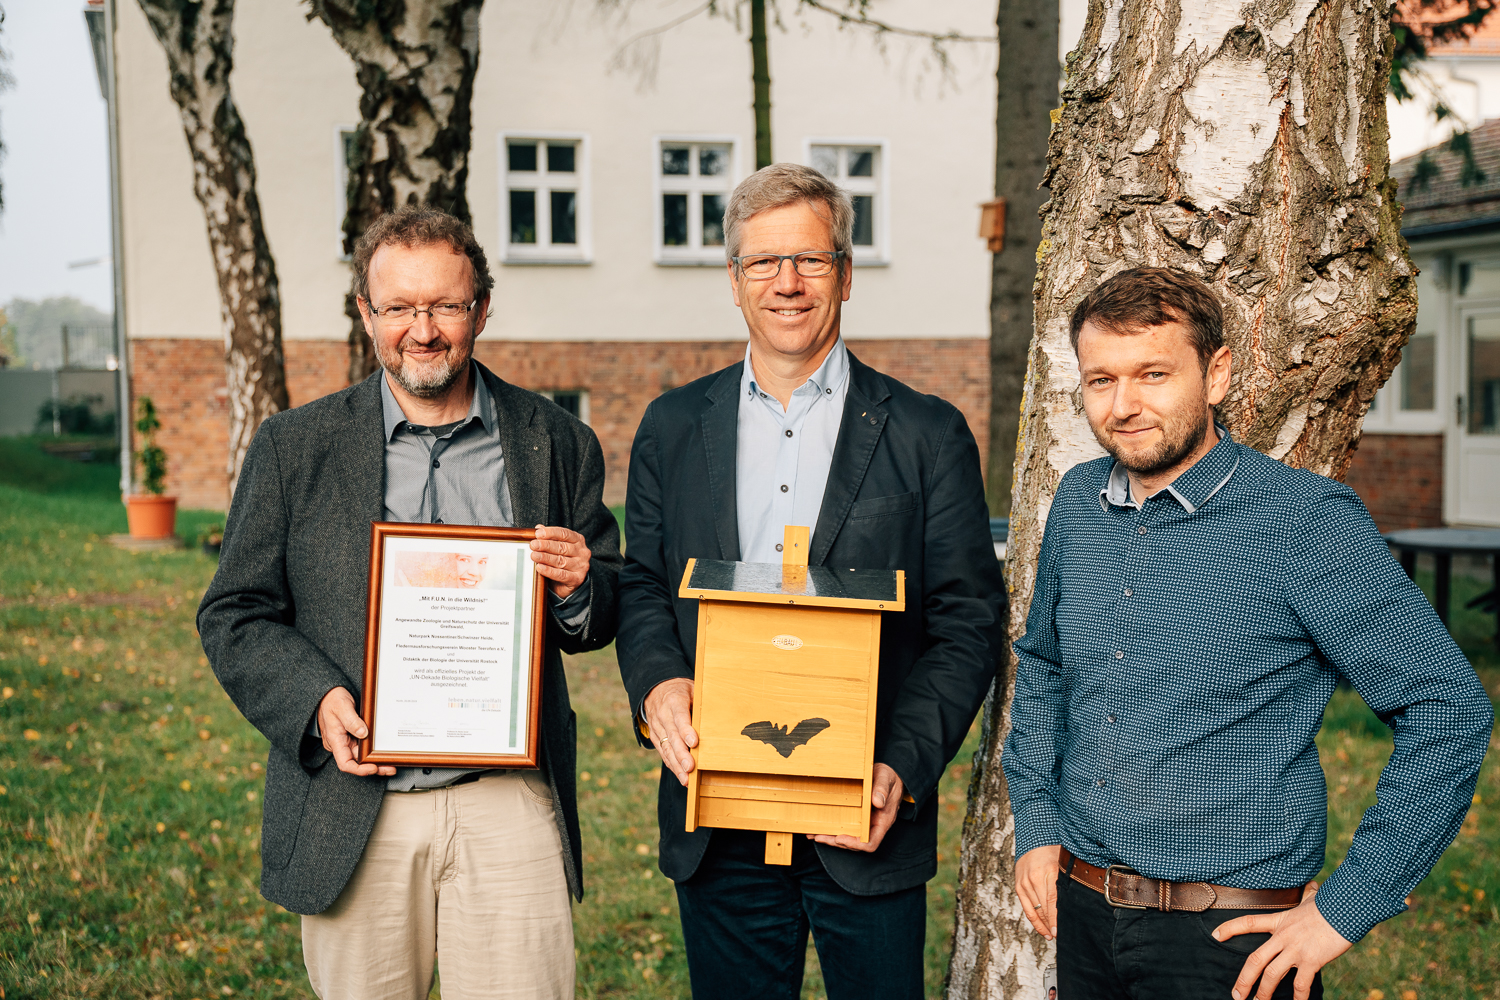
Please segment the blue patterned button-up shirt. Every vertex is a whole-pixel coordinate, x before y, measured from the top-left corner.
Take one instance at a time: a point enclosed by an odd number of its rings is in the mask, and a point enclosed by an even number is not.
[[[1338,675],[1344,676],[1394,732],[1394,751],[1345,858],[1317,892],[1318,910],[1343,937],[1355,942],[1378,922],[1403,911],[1403,901],[1455,836],[1469,806],[1494,714],[1483,687],[1431,607],[1392,556],[1356,493],[1331,479],[1287,467],[1224,435],[1214,448],[1170,486],[1135,504],[1124,473],[1108,457],[1080,465],[1064,475],[1049,511],[1025,636],[1014,645],[1019,658],[1011,731],[1001,755],[1016,822],[1016,853],[1055,843],[1096,866],[1123,864],[1151,877],[1253,888],[1298,887],[1316,876],[1325,860],[1326,786],[1314,740]]]

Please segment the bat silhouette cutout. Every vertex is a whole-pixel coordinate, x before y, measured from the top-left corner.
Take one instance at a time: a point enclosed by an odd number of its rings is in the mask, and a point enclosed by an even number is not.
[[[821,718],[803,719],[788,732],[788,727],[775,725],[769,721],[762,721],[749,724],[742,730],[742,734],[754,740],[766,743],[787,759],[797,747],[805,744],[822,731],[830,727],[830,722]]]

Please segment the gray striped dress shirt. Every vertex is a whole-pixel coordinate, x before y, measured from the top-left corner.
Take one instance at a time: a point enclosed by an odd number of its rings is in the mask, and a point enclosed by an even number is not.
[[[408,422],[384,377],[380,380],[384,418],[386,483],[383,514],[385,521],[514,527],[514,521],[494,400],[476,367],[470,367],[474,393],[468,415],[456,423],[430,428]],[[387,781],[389,791],[408,791],[447,786],[476,769],[402,767]],[[590,587],[587,580],[565,600],[553,602],[553,613],[562,627],[571,633],[582,628],[588,617]]]

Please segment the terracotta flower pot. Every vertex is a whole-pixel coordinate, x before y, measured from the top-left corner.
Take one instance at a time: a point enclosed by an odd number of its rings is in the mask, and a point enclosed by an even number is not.
[[[145,494],[125,496],[130,536],[140,538],[158,538],[169,537],[175,533],[176,497]]]

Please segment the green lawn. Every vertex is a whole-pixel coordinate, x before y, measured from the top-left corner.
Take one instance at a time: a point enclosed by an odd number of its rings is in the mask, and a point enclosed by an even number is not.
[[[102,537],[124,529],[116,466],[67,464],[39,454],[33,441],[0,438],[0,846],[0,998],[311,997],[301,965],[297,918],[259,898],[257,854],[265,740],[241,719],[207,670],[193,627],[193,611],[213,571],[213,560],[197,551],[134,555],[113,549]],[[673,892],[654,866],[656,759],[631,740],[612,650],[567,662],[579,723],[581,800],[588,897],[575,908],[580,996],[681,997],[689,993]],[[1469,822],[1430,878],[1417,891],[1413,911],[1386,924],[1332,967],[1327,978],[1333,997],[1500,997],[1500,866],[1497,861],[1500,774],[1488,763]],[[1351,692],[1340,691],[1330,706],[1319,743],[1330,787],[1329,865],[1341,857],[1391,745],[1387,731]],[[928,993],[937,996],[945,969],[970,742],[943,782],[940,870],[929,891]],[[1492,620],[1464,612],[1454,626],[1493,694],[1500,685]],[[191,539],[219,514],[185,511],[183,534]],[[1455,604],[1483,587],[1462,578],[1455,582]],[[822,995],[813,959],[806,994]]]

